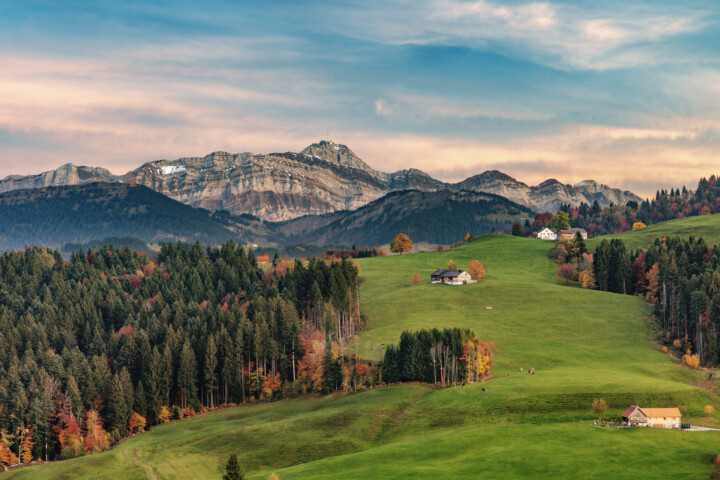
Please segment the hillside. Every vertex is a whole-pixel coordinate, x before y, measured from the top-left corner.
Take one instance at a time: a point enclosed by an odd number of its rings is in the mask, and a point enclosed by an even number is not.
[[[671,220],[651,225],[643,229],[598,237],[588,241],[593,248],[604,239],[609,240],[615,238],[620,238],[632,249],[650,244],[658,237],[687,237],[692,236],[701,237],[710,245],[720,244],[720,214],[712,214]]]
[[[720,425],[717,415],[706,419],[702,412],[705,404],[720,405],[717,394],[692,386],[707,374],[684,369],[650,343],[647,305],[640,298],[567,287],[554,275],[555,265],[547,258],[548,242],[501,235],[488,235],[451,251],[362,259],[361,300],[368,327],[359,337],[358,348],[362,356],[380,358],[383,344],[396,343],[402,330],[450,326],[472,328],[482,339],[495,341],[500,352],[493,365],[494,378],[483,383],[439,390],[411,385],[384,388],[355,395],[297,399],[228,410],[159,427],[106,453],[5,474],[10,478],[219,478],[228,455],[235,452],[252,479],[265,479],[274,471],[281,479],[326,478],[425,478],[481,476],[488,479],[533,478],[550,475],[559,479],[689,479],[706,479],[718,450],[719,432],[683,432],[648,429],[624,430],[594,427],[590,403],[599,396],[611,404],[607,416],[616,417],[631,403],[659,406],[685,405],[687,422]],[[489,275],[478,285],[455,287],[426,283],[430,271],[445,266],[451,258],[463,268],[471,259],[481,259]],[[412,273],[420,273],[425,281],[421,286],[408,287]],[[536,375],[525,373],[534,367]]]
[[[117,183],[93,183],[85,185],[56,187],[13,191],[0,194],[0,249],[16,249],[38,244],[53,246],[60,246],[69,242],[81,242],[108,237],[132,236],[148,242],[157,243],[163,241],[197,241],[216,245],[237,235],[211,217],[209,213],[180,203],[144,187]]]
[[[453,193],[447,190],[436,192],[406,191],[392,193],[354,211],[344,211],[322,216],[304,217],[275,225],[277,229],[292,243],[325,245],[330,244],[339,244],[365,246],[388,244],[398,232],[404,232],[416,241],[440,244],[451,244],[462,238],[469,232],[478,235],[492,232],[509,230],[513,223],[521,223],[532,217],[532,211],[499,196],[468,191]]]

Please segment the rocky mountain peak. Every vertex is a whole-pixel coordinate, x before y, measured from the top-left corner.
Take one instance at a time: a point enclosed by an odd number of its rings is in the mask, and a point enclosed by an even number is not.
[[[345,145],[335,143],[331,140],[329,141],[321,140],[320,142],[314,143],[302,150],[302,154],[321,158],[330,162],[336,163],[340,165],[347,166],[367,171],[373,170],[351,150]]]

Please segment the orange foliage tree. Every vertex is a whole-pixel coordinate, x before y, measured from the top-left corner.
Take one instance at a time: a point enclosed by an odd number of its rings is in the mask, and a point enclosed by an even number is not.
[[[473,279],[478,280],[483,279],[486,275],[486,271],[482,263],[478,260],[472,260],[469,264],[468,271]]]
[[[400,232],[391,243],[390,248],[393,253],[400,253],[402,256],[402,253],[410,251],[412,248],[412,242],[408,236]]]
[[[107,433],[103,427],[101,418],[97,411],[93,409],[86,411],[85,418],[85,428],[86,432],[84,445],[86,453],[98,453],[109,449],[109,439]]]
[[[416,274],[413,274],[412,279],[411,281],[413,285],[419,285],[422,281],[420,276],[418,273],[414,273]]]
[[[637,230],[641,229],[646,228],[646,225],[642,222],[638,222],[640,221],[633,223],[632,228],[632,230]]]
[[[281,386],[281,382],[280,375],[273,374],[272,372],[269,372],[264,381],[262,391],[266,398],[271,398],[275,393],[279,391]]]
[[[4,442],[0,442],[0,465],[4,467],[5,466],[14,465],[18,463],[18,459],[16,455],[12,452],[10,448],[8,448]]]
[[[128,423],[128,427],[130,434],[138,434],[144,432],[146,424],[146,419],[135,411],[130,417]]]

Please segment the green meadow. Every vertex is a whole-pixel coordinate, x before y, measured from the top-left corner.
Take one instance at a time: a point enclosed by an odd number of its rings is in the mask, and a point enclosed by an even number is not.
[[[707,378],[708,372],[688,371],[653,345],[648,305],[640,298],[586,290],[555,277],[556,265],[547,258],[550,242],[490,234],[450,251],[362,259],[361,299],[367,327],[348,348],[368,358],[381,359],[383,345],[398,342],[401,331],[425,328],[470,327],[483,340],[495,342],[498,350],[492,371],[495,377],[483,383],[444,389],[420,385],[390,386],[357,394],[299,398],[267,404],[237,407],[160,426],[105,453],[2,474],[8,478],[29,479],[64,478],[192,479],[220,478],[229,453],[236,453],[250,478],[265,479],[274,471],[281,479],[454,478],[512,479],[517,478],[594,479],[703,479],[709,476],[712,460],[720,451],[720,431],[682,432],[593,426],[592,400],[599,396],[611,405],[606,417],[617,417],[632,403],[657,407],[682,405],[687,409],[686,422],[720,427],[720,420],[702,414],[706,403],[720,409],[720,398],[712,391],[716,385],[704,382],[705,389],[694,386]],[[703,235],[711,243],[720,241],[720,216],[706,216],[676,221],[621,235],[634,245],[646,244],[659,235]],[[473,259],[481,260],[489,274],[478,284],[462,286],[430,285],[429,273],[453,260],[463,269]],[[419,273],[424,283],[411,287],[412,274]]]

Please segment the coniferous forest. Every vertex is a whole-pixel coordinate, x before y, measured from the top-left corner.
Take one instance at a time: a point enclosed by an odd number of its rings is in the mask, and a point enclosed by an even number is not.
[[[105,247],[89,252],[75,252],[67,262],[56,252],[40,248],[2,254],[0,261],[0,461],[8,465],[17,456],[46,459],[67,458],[107,449],[110,443],[151,425],[179,418],[220,404],[256,401],[311,392],[329,392],[344,387],[355,389],[378,382],[375,367],[344,365],[339,346],[359,327],[358,270],[351,260],[276,262],[262,270],[251,252],[229,241],[218,248],[203,249],[198,245],[164,244],[156,261],[127,249]]]

